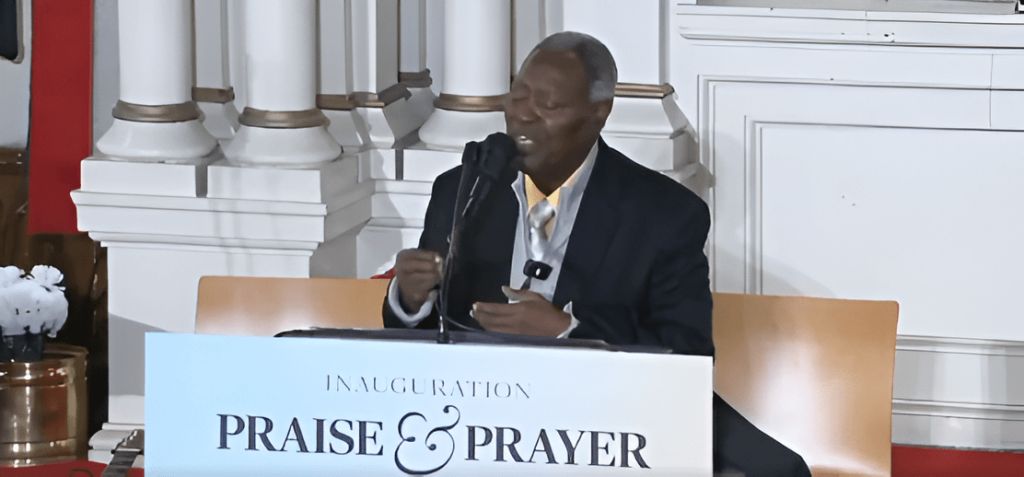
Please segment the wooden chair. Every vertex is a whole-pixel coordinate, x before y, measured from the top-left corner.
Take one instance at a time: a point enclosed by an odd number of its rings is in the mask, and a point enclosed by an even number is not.
[[[242,277],[208,276],[200,278],[196,317],[196,332],[208,334],[270,336],[283,331],[313,327],[354,328],[378,329],[383,327],[381,311],[389,280],[310,278]]]
[[[715,388],[719,395],[759,428],[802,455],[815,476],[889,476],[891,465],[891,427],[893,375],[898,307],[895,302],[879,302],[724,294],[714,294],[713,332],[716,345]]]

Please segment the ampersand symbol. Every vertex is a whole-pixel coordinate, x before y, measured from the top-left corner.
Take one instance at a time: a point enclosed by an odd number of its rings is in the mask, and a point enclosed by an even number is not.
[[[450,462],[455,450],[455,442],[450,432],[459,422],[461,418],[461,412],[454,405],[448,405],[443,408],[444,415],[454,414],[454,421],[450,425],[431,428],[421,440],[418,436],[417,428],[428,424],[428,419],[420,412],[411,412],[404,415],[398,424],[398,432],[402,441],[396,448],[394,458],[396,466],[402,471],[411,475],[426,475],[434,473],[443,468]],[[448,447],[447,457],[440,447]],[[407,465],[411,460],[414,465]],[[411,447],[405,447],[407,443]]]

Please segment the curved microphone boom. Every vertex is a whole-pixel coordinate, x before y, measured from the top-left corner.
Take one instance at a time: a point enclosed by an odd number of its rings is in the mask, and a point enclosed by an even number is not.
[[[494,184],[508,185],[514,180],[516,169],[511,167],[518,153],[516,146],[512,138],[503,133],[493,133],[480,145],[474,159],[470,158],[472,172],[476,176],[467,197],[461,215],[462,220],[468,220],[476,216],[480,206]],[[463,175],[468,172],[464,168]],[[465,157],[463,166],[466,167]]]

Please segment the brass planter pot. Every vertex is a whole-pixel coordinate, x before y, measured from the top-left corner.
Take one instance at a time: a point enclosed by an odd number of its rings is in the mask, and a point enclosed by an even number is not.
[[[0,363],[0,467],[20,467],[85,458],[88,444],[87,426],[86,350],[80,347],[49,343],[45,348],[43,360],[37,362],[19,363],[8,362]]]

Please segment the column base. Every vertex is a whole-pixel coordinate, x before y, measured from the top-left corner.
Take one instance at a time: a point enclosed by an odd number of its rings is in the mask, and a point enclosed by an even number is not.
[[[224,149],[224,155],[230,161],[236,164],[299,167],[314,167],[334,160],[341,154],[342,148],[323,126],[304,128],[265,128],[242,125],[231,142]]]
[[[690,156],[685,148],[686,139],[680,138],[690,130],[689,137],[693,137],[689,124],[671,96],[660,98],[647,98],[615,97],[614,106],[603,131],[602,135],[611,145],[636,161],[650,168],[661,171],[673,170],[686,163],[696,161],[696,156]]]
[[[212,198],[262,200],[293,202],[325,203],[333,196],[355,185],[358,179],[359,164],[357,158],[343,157],[339,159],[312,167],[297,169],[278,167],[243,166],[222,160],[210,165],[208,169],[209,189],[206,197]]]
[[[418,138],[415,134],[427,118],[422,115],[422,104],[417,104],[410,101],[413,97],[409,100],[401,99],[381,107],[359,107],[353,111],[361,118],[366,127],[359,132],[365,131],[364,141],[369,147],[382,148],[400,148],[416,142]],[[418,101],[423,102],[422,94]]]
[[[433,182],[436,177],[448,170],[461,164],[462,148],[456,151],[428,149],[426,144],[421,142],[403,151],[404,160],[403,169],[403,180],[412,181]]]
[[[462,151],[466,143],[470,141],[481,141],[493,132],[505,132],[506,128],[503,112],[470,112],[435,109],[428,120],[424,123],[419,132],[419,137],[425,147],[430,149],[446,151]]]
[[[331,135],[341,146],[345,152],[360,151],[367,147],[369,134],[366,122],[362,116],[358,114],[353,110],[323,110],[323,112],[330,122],[326,128]]]
[[[240,126],[238,119],[239,113],[233,102],[223,103],[198,102],[197,104],[204,116],[203,124],[206,128],[216,139],[221,140],[232,139]]]
[[[345,277],[368,278],[385,272],[393,266],[398,252],[404,249],[417,247],[422,230],[421,222],[407,225],[397,224],[379,225],[377,220],[372,220],[364,226],[355,229],[320,247],[314,254],[311,260],[311,275],[318,277]],[[329,263],[331,268],[323,266]]]
[[[112,160],[122,160],[179,163],[199,162],[217,146],[217,142],[198,120],[165,123],[128,121],[115,118],[111,127],[96,143],[96,149]]]
[[[417,88],[407,88],[412,95],[408,100],[410,112],[416,119],[419,125],[424,124],[435,110],[434,103],[436,97],[430,87],[419,87]]]
[[[667,175],[704,197],[713,183],[710,174],[699,162],[699,151],[692,128],[670,95],[663,98],[645,98],[617,97],[611,114],[601,135],[609,145],[644,166]]]
[[[219,149],[215,149],[213,153],[186,163],[115,160],[105,156],[94,156],[81,161],[81,190],[109,193],[188,197],[202,197],[206,195],[207,187],[206,169],[208,164],[221,156]]]

